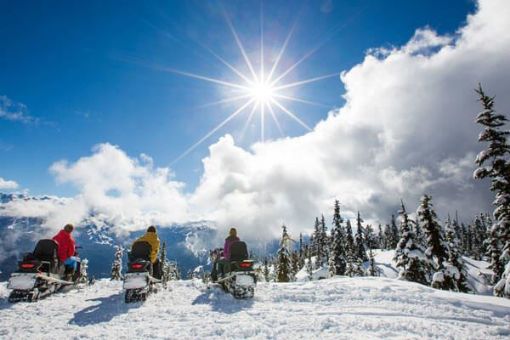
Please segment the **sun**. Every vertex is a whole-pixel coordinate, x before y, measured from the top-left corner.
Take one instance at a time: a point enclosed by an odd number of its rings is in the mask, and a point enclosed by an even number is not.
[[[247,92],[254,103],[260,106],[265,105],[270,105],[271,101],[276,99],[277,92],[274,86],[270,83],[262,79],[262,80],[252,83]]]
[[[165,71],[208,82],[234,90],[233,95],[214,102],[203,105],[201,107],[232,103],[240,103],[238,107],[221,122],[200,139],[192,145],[173,161],[172,164],[182,159],[229,122],[244,112],[248,114],[241,134],[242,138],[255,115],[258,115],[260,123],[260,140],[264,143],[266,118],[272,119],[282,137],[285,135],[278,119],[278,113],[286,115],[308,131],[311,131],[310,127],[286,106],[286,102],[295,102],[331,108],[322,104],[292,96],[288,93],[289,89],[333,77],[338,77],[338,72],[292,82],[285,82],[285,77],[318,50],[322,43],[308,52],[299,60],[283,71],[279,71],[279,64],[296,27],[295,22],[271,65],[267,65],[264,56],[264,37],[262,9],[261,8],[260,24],[259,69],[255,69],[226,11],[224,11],[224,17],[247,68],[248,72],[242,72],[222,57],[209,48],[203,46],[211,55],[239,77],[239,82],[225,80],[169,68],[163,68]]]

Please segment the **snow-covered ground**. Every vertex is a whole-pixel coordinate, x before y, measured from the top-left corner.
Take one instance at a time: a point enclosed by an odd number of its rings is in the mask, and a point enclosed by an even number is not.
[[[510,300],[488,296],[462,294],[435,290],[418,284],[387,278],[340,278],[283,284],[271,283],[261,283],[257,286],[255,298],[250,301],[236,300],[217,288],[209,288],[198,280],[172,282],[171,288],[151,296],[146,302],[128,305],[124,304],[121,283],[102,280],[87,288],[54,295],[35,303],[20,303],[12,305],[6,302],[7,291],[4,284],[0,285],[0,339],[8,339],[121,338],[126,339],[141,338],[204,339],[209,338],[308,339],[319,338],[323,339],[418,338],[501,339],[510,337]]]

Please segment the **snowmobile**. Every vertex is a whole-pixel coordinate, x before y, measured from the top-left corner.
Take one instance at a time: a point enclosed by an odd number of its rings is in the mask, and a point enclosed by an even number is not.
[[[253,297],[257,280],[253,265],[254,267],[254,261],[249,259],[246,243],[241,241],[232,243],[230,259],[228,262],[221,258],[221,248],[211,252],[211,257],[213,261],[213,270],[211,274],[211,278],[212,282],[220,284],[225,291],[231,293],[236,299],[247,299]]]
[[[12,290],[7,300],[12,303],[21,301],[34,302],[41,298],[51,294],[65,287],[71,286],[88,282],[86,270],[88,261],[85,258],[82,262],[78,257],[78,265],[73,274],[73,269],[65,266],[59,260],[57,256],[57,251],[58,245],[54,240],[48,239],[44,239],[37,242],[34,252],[25,254],[22,260],[18,264],[18,270],[12,274],[7,287]]]
[[[124,278],[123,288],[125,289],[125,302],[128,303],[141,301],[145,301],[148,295],[154,292],[157,292],[156,283],[162,283],[161,279],[157,278],[153,274],[153,266],[150,260],[150,256],[152,247],[148,242],[135,242],[130,253],[128,255],[128,268]]]

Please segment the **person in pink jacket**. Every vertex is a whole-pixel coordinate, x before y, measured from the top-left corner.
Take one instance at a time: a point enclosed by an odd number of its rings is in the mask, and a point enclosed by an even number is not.
[[[230,260],[230,255],[231,245],[235,242],[240,241],[240,240],[237,236],[237,232],[235,228],[231,228],[229,232],[229,236],[225,239],[225,241],[223,249],[223,256],[226,261]]]

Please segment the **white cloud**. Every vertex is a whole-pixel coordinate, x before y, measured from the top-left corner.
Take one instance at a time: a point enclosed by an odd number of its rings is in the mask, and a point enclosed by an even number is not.
[[[28,111],[26,105],[19,103],[14,102],[6,96],[2,95],[0,98],[0,119],[25,123],[34,123],[38,122],[38,119],[28,114]]]
[[[0,177],[0,190],[13,190],[18,188],[18,183],[14,181],[10,180],[5,180],[4,178]]]
[[[52,209],[54,221],[83,218],[90,210],[106,216],[122,229],[140,229],[151,223],[164,224],[201,218],[215,220],[223,229],[235,224],[243,238],[263,240],[280,233],[279,225],[286,222],[294,234],[312,227],[315,216],[324,211],[329,220],[334,199],[338,198],[343,204],[344,213],[352,218],[359,209],[366,220],[388,221],[390,214],[395,212],[402,197],[407,203],[409,210],[414,210],[422,193],[431,193],[441,215],[458,210],[466,220],[481,211],[489,210],[492,199],[487,183],[472,181],[474,155],[484,146],[476,141],[480,129],[473,121],[480,108],[473,90],[480,81],[491,95],[496,95],[497,109],[510,108],[510,98],[507,94],[510,84],[510,4],[504,0],[481,0],[478,13],[468,16],[467,25],[451,36],[440,36],[429,28],[419,29],[406,45],[374,54],[369,52],[361,63],[340,75],[346,89],[344,106],[321,121],[306,135],[254,144],[249,151],[239,147],[229,134],[209,147],[210,153],[203,161],[204,172],[196,190],[188,194],[183,193],[183,184],[174,180],[168,168],[155,168],[150,156],[130,157],[117,147],[107,144],[98,145],[91,156],[81,158],[73,163],[62,161],[55,163],[51,168],[58,181],[75,185],[81,193],[64,209]]]

